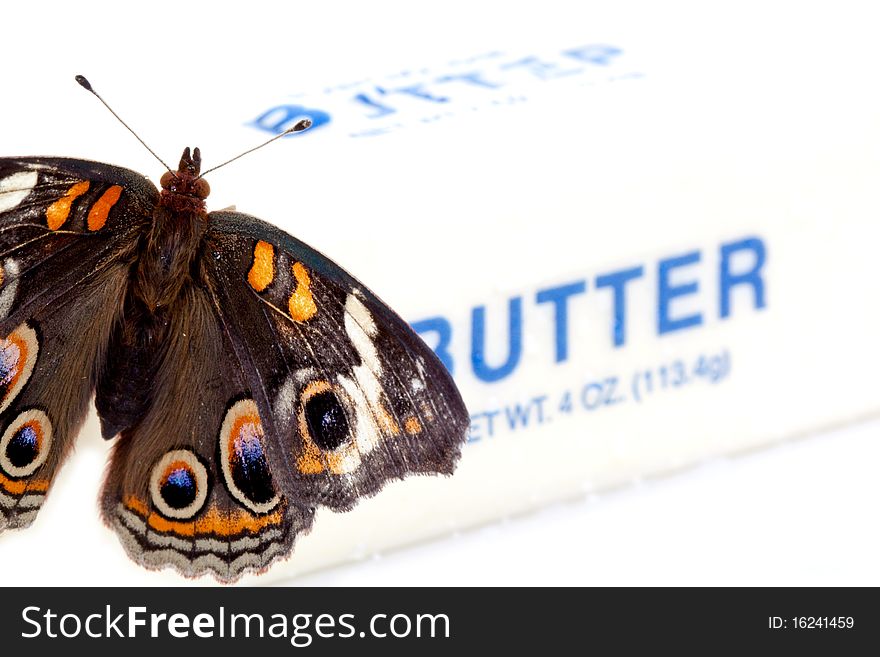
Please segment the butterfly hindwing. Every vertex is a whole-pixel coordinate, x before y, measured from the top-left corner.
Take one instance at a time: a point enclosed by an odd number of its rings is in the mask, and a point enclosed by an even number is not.
[[[127,268],[115,265],[104,269],[91,279],[78,287],[76,296],[60,302],[54,307],[41,310],[13,330],[0,343],[0,372],[3,396],[0,408],[0,525],[6,524],[8,528],[26,527],[32,522],[44,500],[53,479],[71,448],[86,414],[96,379],[105,361],[107,339],[117,317],[128,276]]]
[[[289,555],[295,537],[309,528],[314,510],[297,506],[280,493],[273,480],[266,457],[264,432],[260,415],[206,292],[197,286],[187,286],[168,314],[171,324],[154,381],[151,405],[139,424],[123,432],[115,446],[102,496],[104,520],[118,533],[131,558],[149,568],[171,566],[189,577],[209,572],[222,581],[233,581],[246,572],[263,570],[276,559]]]
[[[228,330],[252,388],[260,390],[256,399],[268,419],[269,453],[275,474],[287,495],[305,505],[321,504],[337,509],[349,509],[361,497],[375,494],[386,482],[409,474],[452,473],[464,440],[468,416],[460,396],[446,369],[409,326],[364,286],[313,249],[268,224],[239,213],[211,212],[205,262],[208,280],[214,280],[218,310]]]

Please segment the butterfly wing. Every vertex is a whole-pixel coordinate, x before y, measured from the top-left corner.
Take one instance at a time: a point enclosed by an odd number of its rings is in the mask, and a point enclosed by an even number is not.
[[[294,505],[276,489],[266,458],[263,423],[228,337],[224,333],[207,289],[197,284],[186,286],[168,313],[170,325],[152,389],[152,402],[139,424],[122,432],[114,448],[102,496],[104,520],[115,530],[132,559],[149,568],[173,567],[188,577],[210,573],[223,582],[233,581],[246,572],[261,572],[277,559],[289,555],[296,536],[310,528],[314,509]]]
[[[5,334],[39,311],[75,294],[77,286],[105,265],[132,257],[139,235],[149,223],[159,193],[150,181],[139,174],[119,167],[78,160],[43,158],[2,158],[0,162],[0,266],[2,270],[0,289],[0,334]]]
[[[70,450],[88,409],[89,400],[105,356],[105,349],[113,323],[119,311],[128,277],[127,267],[118,264],[102,270],[92,279],[80,283],[75,295],[51,307],[38,310],[0,341],[0,369],[3,398],[0,411],[0,529],[25,527],[31,524],[44,500],[53,479]]]
[[[120,312],[128,279],[128,260],[136,246],[139,233],[148,222],[159,192],[145,178],[125,169],[78,160],[39,158],[4,158],[0,160],[0,336],[0,390],[0,529],[24,527],[32,522],[87,412],[88,403],[104,361],[110,332]]]
[[[271,225],[240,213],[211,212],[203,268],[212,285],[216,306],[266,425],[267,453],[279,486],[290,499],[303,506],[324,505],[341,511],[352,507],[360,497],[374,494],[388,481],[411,474],[452,473],[464,442],[469,415],[447,370],[409,326],[363,285],[319,253]]]

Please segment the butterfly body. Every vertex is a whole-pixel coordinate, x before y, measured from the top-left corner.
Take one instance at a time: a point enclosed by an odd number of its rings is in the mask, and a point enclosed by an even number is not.
[[[209,191],[206,180],[198,178],[201,162],[199,148],[192,153],[186,148],[176,173],[168,172],[161,179],[162,188],[149,227],[141,237],[131,265],[131,277],[121,317],[111,338],[108,366],[98,383],[96,402],[105,439],[110,439],[136,423],[148,408],[151,384],[156,375],[156,365],[162,356],[170,324],[169,316],[184,287],[200,281],[197,259],[208,224],[208,216],[205,199]]]
[[[189,577],[209,572],[222,581],[232,581],[289,554],[296,536],[309,530],[317,506],[346,510],[390,481],[411,474],[451,473],[459,456],[469,417],[449,374],[409,327],[368,289],[318,252],[270,225],[236,212],[206,212],[207,182],[199,177],[200,153],[185,150],[178,171],[164,174],[160,191],[139,174],[104,164],[58,158],[0,158],[0,334],[7,337],[0,342],[0,529],[28,526],[33,520],[75,438],[93,394],[105,438],[116,440],[102,493],[102,513],[133,559],[150,568],[172,567]]]

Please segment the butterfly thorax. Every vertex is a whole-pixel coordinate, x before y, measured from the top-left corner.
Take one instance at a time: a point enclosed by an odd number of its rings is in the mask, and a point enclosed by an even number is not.
[[[205,200],[210,191],[207,181],[199,177],[201,161],[198,147],[190,155],[190,148],[185,148],[177,172],[166,172],[161,179],[162,191],[154,212],[152,225],[144,238],[144,243],[138,260],[136,277],[132,291],[149,312],[159,312],[173,303],[182,289],[192,278],[192,271],[207,225],[207,216]]]

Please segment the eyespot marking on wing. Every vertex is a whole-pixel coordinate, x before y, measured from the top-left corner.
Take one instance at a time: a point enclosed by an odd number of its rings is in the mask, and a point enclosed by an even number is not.
[[[256,403],[251,399],[245,399],[237,402],[226,412],[220,433],[220,451],[221,465],[226,485],[233,497],[253,512],[259,514],[268,513],[279,503],[280,497],[275,491],[264,448],[264,431]]]
[[[8,426],[0,439],[0,467],[8,477],[22,478],[31,476],[43,465],[48,457],[52,443],[52,425],[47,415],[39,409],[29,409],[19,414]]]
[[[176,520],[191,519],[201,510],[207,500],[209,484],[207,470],[197,455],[190,450],[178,449],[167,452],[155,465],[150,476],[150,492],[153,504],[163,516]]]
[[[81,181],[71,186],[64,195],[49,206],[46,211],[47,223],[49,229],[54,231],[60,229],[62,225],[66,222],[69,216],[73,202],[88,191],[90,185],[89,181]]]
[[[303,451],[298,458],[297,467],[302,474],[318,474],[326,469],[335,474],[344,474],[355,470],[360,463],[360,455],[356,442],[352,439],[356,432],[349,421],[351,403],[345,390],[325,380],[316,380],[308,384],[301,393],[297,420],[298,429],[303,439]]]

